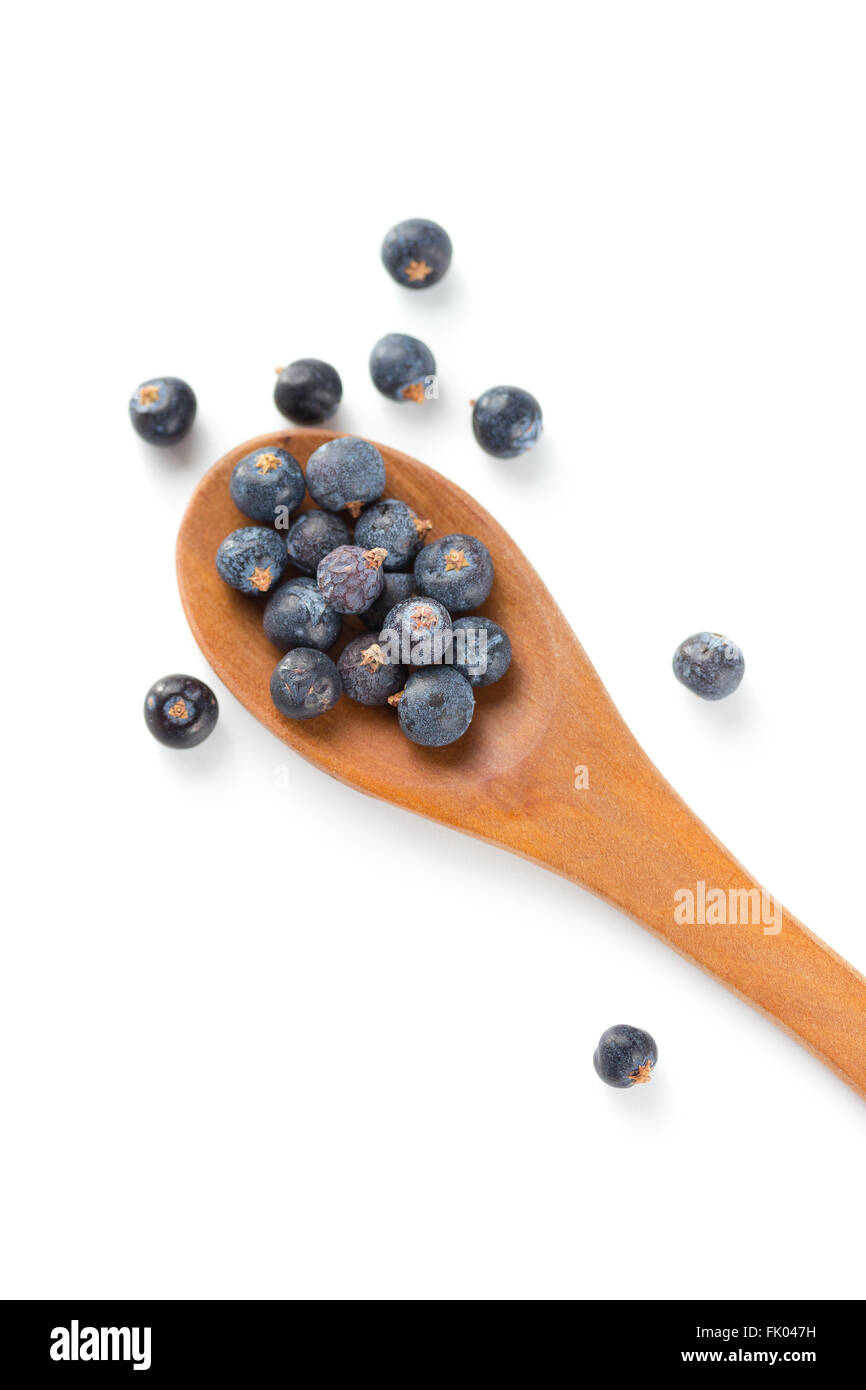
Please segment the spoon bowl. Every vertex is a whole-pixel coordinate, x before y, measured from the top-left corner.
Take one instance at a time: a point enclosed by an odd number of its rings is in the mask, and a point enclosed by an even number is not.
[[[283,717],[270,702],[269,679],[282,654],[263,635],[261,601],[238,593],[219,580],[213,557],[227,533],[249,523],[229,497],[229,479],[236,461],[256,448],[284,447],[304,466],[315,448],[337,435],[327,430],[300,429],[266,434],[234,448],[200,480],[184,517],[176,546],[180,597],[194,636],[212,669],[248,710],[287,745],[342,782],[522,855],[571,879],[611,902],[770,1016],[866,1098],[866,979],[768,896],[667,784],[626,727],[567,621],[515,542],[476,500],[432,468],[380,444],[387,470],[386,495],[400,497],[434,524],[428,540],[461,531],[482,538],[493,556],[496,583],[482,611],[507,631],[515,653],[511,668],[498,684],[477,692],[476,716],[464,737],[442,749],[420,748],[401,735],[393,709],[364,707],[344,697],[328,715],[302,723]],[[701,905],[701,885],[723,895],[727,921],[682,920],[684,891]],[[577,765],[587,769],[588,785],[574,775]]]
[[[498,685],[478,692],[478,711],[469,730],[458,742],[437,750],[419,747],[400,734],[393,708],[366,707],[343,698],[328,716],[308,721],[291,721],[276,711],[267,684],[282,653],[267,640],[262,629],[263,601],[232,589],[220,581],[214,567],[215,550],[228,532],[251,523],[232,503],[227,484],[236,461],[256,448],[277,447],[288,449],[305,469],[310,453],[335,435],[331,431],[308,429],[262,436],[235,448],[203,477],[189,506],[178,540],[178,574],[183,606],[195,636],[213,669],[240,700],[286,744],[342,781],[361,790],[453,824],[483,788],[523,762],[548,730],[547,702],[534,696],[530,670],[537,663],[557,682],[556,633],[571,634],[568,625],[539,579],[526,585],[527,561],[512,539],[469,495],[427,466],[380,444],[388,479],[386,494],[405,498],[420,516],[435,519],[429,539],[459,531],[480,536],[494,555],[497,579],[483,612],[504,627],[521,656]],[[360,620],[345,620],[349,633],[366,631]],[[551,687],[547,699],[555,706],[558,691]],[[307,496],[299,511],[312,506]]]

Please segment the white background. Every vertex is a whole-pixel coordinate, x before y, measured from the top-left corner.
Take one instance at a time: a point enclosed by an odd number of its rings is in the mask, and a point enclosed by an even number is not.
[[[337,785],[280,746],[218,683],[220,726],[200,750],[177,756],[149,738],[140,709],[149,683],[177,669],[212,678],[185,625],[174,582],[174,535],[195,480],[231,445],[282,423],[271,402],[274,366],[306,354],[334,361],[346,387],[337,427],[384,440],[432,464],[476,495],[511,531],[557,597],[634,732],[687,801],[788,907],[863,969],[863,502],[866,287],[866,13],[857,3],[393,5],[182,4],[19,6],[7,24],[3,62],[4,174],[5,853],[0,1030],[0,1294],[9,1295],[521,1298],[862,1296],[865,1104],[793,1041],[614,911],[540,869]],[[501,464],[471,438],[468,399],[501,380],[526,385],[545,407],[544,442],[522,461]],[[384,230],[408,215],[434,216],[452,233],[455,262],[440,288],[412,295],[390,281],[377,259]],[[422,336],[438,358],[442,399],[424,410],[384,401],[366,375],[372,341],[395,329]],[[680,639],[700,628],[723,630],[744,648],[748,670],[740,693],[719,707],[698,702],[673,680],[669,658]],[[125,405],[136,382],[160,372],[187,377],[200,399],[195,433],[174,452],[149,449],[131,431]],[[650,1029],[661,1051],[653,1085],[622,1094],[600,1085],[590,1062],[599,1032],[622,1019]]]

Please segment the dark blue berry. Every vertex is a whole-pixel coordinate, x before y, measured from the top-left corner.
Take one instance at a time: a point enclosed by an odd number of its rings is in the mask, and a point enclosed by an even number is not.
[[[427,666],[411,674],[401,695],[392,697],[392,702],[396,701],[401,729],[415,743],[429,747],[446,746],[462,736],[471,724],[475,703],[472,689],[468,681],[451,666]]]
[[[293,719],[306,720],[325,713],[336,705],[342,693],[341,679],[334,662],[323,651],[307,648],[295,648],[284,656],[273,672],[270,682],[270,692],[274,704],[279,711]]]
[[[414,574],[385,572],[382,593],[368,609],[360,616],[369,629],[378,634],[389,612],[404,599],[413,596],[416,592]]]
[[[705,700],[720,700],[736,690],[743,678],[745,665],[742,653],[736,645],[720,634],[701,631],[682,641],[673,658],[673,669],[678,681]]]
[[[512,657],[511,642],[502,628],[491,620],[481,616],[457,618],[453,624],[453,664],[469,681],[473,688],[488,686],[499,680],[508,670]]]
[[[412,567],[412,563],[423,545],[426,534],[431,528],[431,521],[419,519],[415,513],[406,503],[396,499],[383,499],[368,506],[358,519],[355,529],[355,543],[366,549],[384,547],[388,553],[383,565],[386,571],[404,571]]]
[[[317,573],[318,587],[329,605],[341,613],[360,613],[369,607],[381,593],[383,585],[382,563],[385,557],[385,551],[381,549],[365,550],[357,546],[343,545],[333,551],[320,562]]]
[[[212,690],[204,683],[188,675],[174,674],[155,682],[146,695],[144,709],[145,722],[152,735],[164,745],[177,749],[191,748],[203,742],[213,730],[218,718],[218,702]]]
[[[440,225],[428,219],[412,218],[404,221],[391,228],[384,238],[381,251],[382,260],[387,270],[398,283],[412,289],[422,289],[437,283],[447,271],[452,257],[452,245],[448,235]]]
[[[281,369],[274,390],[274,398],[277,408],[285,417],[300,424],[313,425],[321,423],[334,414],[340,403],[342,395],[342,382],[337,372],[329,363],[316,359],[300,359]]]
[[[216,556],[216,567],[221,578],[228,584],[244,593],[250,594],[265,593],[277,584],[287,566],[288,558],[284,539],[274,529],[258,526],[251,526],[235,530],[221,543]]]
[[[357,518],[363,506],[382,497],[385,487],[385,471],[383,459],[375,445],[353,436],[344,436],[329,441],[317,448],[309,458],[307,466],[307,484],[311,497],[322,507],[333,512],[346,508]]]
[[[339,657],[337,664],[345,693],[352,699],[362,704],[374,706],[383,705],[403,687],[407,675],[403,667],[390,661],[387,654],[372,634],[363,634],[348,643]]]
[[[284,652],[294,647],[304,647],[326,650],[334,644],[342,629],[342,616],[326,603],[313,578],[302,576],[289,580],[280,586],[268,597],[263,614],[264,631],[269,640]]]
[[[422,548],[415,561],[414,574],[418,592],[437,599],[452,613],[464,613],[480,606],[488,597],[493,583],[494,573],[492,560],[486,546],[477,538],[461,533],[455,533]]]
[[[423,595],[398,603],[385,618],[379,636],[380,644],[388,653],[392,662],[415,666],[439,664],[450,659],[452,622],[447,609],[436,600]]]
[[[599,1077],[608,1085],[618,1088],[626,1088],[649,1081],[658,1059],[657,1046],[650,1034],[631,1025],[621,1024],[609,1028],[602,1034],[593,1058],[595,1069]]]
[[[334,513],[315,509],[301,514],[291,525],[286,540],[288,556],[295,567],[308,575],[315,577],[320,561],[335,548],[351,542],[351,532],[343,519]]]
[[[230,492],[235,505],[248,516],[257,521],[274,523],[281,510],[294,511],[303,499],[305,491],[304,475],[297,460],[283,448],[264,447],[248,454],[235,465],[230,480]]]
[[[534,396],[521,388],[510,386],[497,386],[484,392],[473,405],[473,428],[476,440],[486,452],[500,458],[512,458],[524,453],[536,444],[542,433],[542,415],[540,405]]]
[[[141,384],[129,400],[129,415],[136,431],[145,441],[158,446],[167,446],[177,443],[187,435],[194,421],[197,405],[196,398],[190,386],[181,379],[169,376],[152,379]]]
[[[402,402],[408,401],[422,403],[426,398],[435,378],[436,366],[432,352],[423,342],[406,334],[392,333],[384,336],[373,347],[369,361],[370,372],[374,384],[383,395]]]

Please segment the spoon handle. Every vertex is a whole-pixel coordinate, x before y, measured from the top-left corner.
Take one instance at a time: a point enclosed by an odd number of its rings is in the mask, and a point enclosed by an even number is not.
[[[646,926],[791,1033],[866,1100],[866,978],[739,870],[725,889],[716,876],[703,884],[709,899],[711,885],[721,888],[728,920],[725,925],[711,923],[713,904],[706,902],[703,915],[698,900],[702,880],[697,880],[693,890],[698,921],[677,923],[669,913],[665,918],[645,911]],[[729,910],[733,893],[737,909],[734,914]],[[749,899],[755,906],[741,908]],[[732,914],[742,919],[731,923]]]
[[[597,791],[558,806],[557,832],[535,857],[611,902],[766,1014],[799,1040],[866,1099],[866,978],[768,895],[667,784],[643,752],[633,745],[626,761],[608,766],[596,784]]]

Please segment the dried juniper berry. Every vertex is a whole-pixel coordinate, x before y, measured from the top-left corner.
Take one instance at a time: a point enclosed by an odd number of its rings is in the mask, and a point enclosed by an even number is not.
[[[512,650],[510,639],[500,626],[488,618],[481,616],[457,618],[453,624],[453,666],[469,680],[474,689],[493,684],[505,674],[511,664]]]
[[[280,586],[268,597],[263,614],[263,626],[267,638],[284,652],[295,647],[315,648],[324,651],[331,647],[339,636],[342,629],[342,616],[327,604],[314,579],[306,575],[289,580]]]
[[[305,574],[315,577],[321,560],[337,547],[351,542],[351,533],[344,520],[335,513],[315,509],[301,514],[291,525],[288,532],[286,542],[288,556],[294,566]]]
[[[394,662],[414,666],[439,664],[450,659],[452,622],[447,609],[438,601],[422,595],[399,603],[386,615],[379,636],[380,644]]]
[[[420,519],[406,503],[396,499],[383,499],[373,503],[363,511],[356,524],[355,531],[355,543],[365,548],[384,547],[388,553],[384,565],[385,570],[404,571],[412,567],[412,563],[423,545],[426,535],[432,524],[429,520]]]
[[[383,588],[381,594],[370,607],[360,616],[369,629],[378,634],[381,630],[384,622],[391,609],[406,598],[412,597],[416,592],[414,574],[386,572],[384,576]]]
[[[403,691],[392,697],[389,703],[396,703],[401,730],[415,743],[429,747],[445,746],[455,741],[465,733],[471,723],[475,702],[472,687],[460,673],[450,666],[429,666],[414,672],[409,678]]]
[[[348,643],[339,657],[337,664],[345,693],[352,699],[362,704],[376,706],[386,704],[389,698],[403,687],[406,677],[406,670],[400,665],[392,662],[385,651],[372,634],[362,634]]]
[[[387,553],[382,548],[367,550],[353,545],[342,545],[323,558],[318,567],[317,576],[318,587],[328,604],[340,613],[360,613],[369,607],[381,593],[383,585],[382,564]]]
[[[376,447],[365,440],[352,436],[344,436],[326,442],[313,452],[307,463],[307,484],[310,494],[319,506],[332,512],[347,508],[354,517],[359,516],[363,506],[380,498],[385,490],[385,471],[383,459]]]
[[[418,339],[405,334],[393,333],[384,336],[373,347],[369,361],[370,372],[374,385],[384,395],[396,401],[422,403],[432,393],[436,370],[435,358],[429,348]]]
[[[732,641],[717,633],[699,632],[684,640],[677,649],[673,658],[673,672],[681,683],[705,700],[720,700],[736,690],[743,678],[745,665],[742,652]]]
[[[213,730],[218,718],[218,702],[212,690],[203,682],[185,674],[174,674],[157,681],[147,693],[144,706],[144,716],[147,727],[156,739],[167,746],[176,749],[191,748],[203,742]]]
[[[280,370],[274,391],[274,401],[279,411],[290,420],[305,425],[320,424],[334,414],[340,403],[342,395],[342,383],[339,375],[332,365],[317,359],[300,359]]]
[[[251,526],[232,531],[221,544],[216,554],[216,565],[219,575],[228,584],[246,594],[264,594],[278,583],[287,565],[288,559],[284,540],[274,529],[260,526]]]
[[[325,713],[336,705],[342,693],[342,682],[336,666],[329,656],[316,649],[298,647],[287,653],[274,670],[270,682],[270,692],[274,704],[280,712],[295,720],[307,720]]]
[[[648,1082],[658,1059],[657,1045],[650,1034],[641,1029],[625,1024],[619,1024],[607,1029],[601,1036],[593,1058],[595,1069],[601,1080],[614,1088],[628,1088],[634,1085]]]
[[[403,221],[391,228],[384,238],[381,251],[382,261],[391,276],[400,284],[411,289],[423,289],[436,283],[444,276],[451,262],[452,246],[449,236],[440,225],[429,219],[414,218]]]
[[[487,598],[492,587],[494,575],[493,563],[487,547],[477,538],[461,533],[455,533],[423,547],[415,560],[414,573],[418,592],[438,599],[452,613],[465,613],[481,605]]]
[[[535,446],[541,436],[543,425],[540,405],[531,393],[515,386],[498,386],[485,391],[473,405],[473,430],[478,444],[488,453],[499,458],[513,458]]]
[[[162,446],[176,444],[187,435],[194,421],[197,405],[196,398],[190,386],[184,380],[166,375],[141,383],[129,400],[129,412],[132,423],[139,436],[151,444]]]
[[[298,462],[291,454],[282,448],[265,447],[248,454],[235,465],[230,480],[230,492],[235,505],[248,516],[259,522],[273,524],[282,511],[293,512],[303,499],[305,491],[304,475]]]

